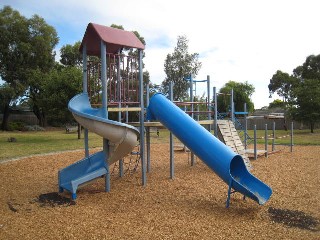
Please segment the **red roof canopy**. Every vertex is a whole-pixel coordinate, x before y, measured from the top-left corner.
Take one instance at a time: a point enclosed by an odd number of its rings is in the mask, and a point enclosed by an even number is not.
[[[117,53],[119,49],[126,47],[127,48],[131,48],[144,49],[145,47],[133,32],[126,31],[122,30],[93,23],[89,23],[84,36],[80,47],[80,51],[82,51],[83,45],[86,44],[87,52],[88,55],[100,56],[100,46],[101,40],[105,42],[107,46],[107,53]]]

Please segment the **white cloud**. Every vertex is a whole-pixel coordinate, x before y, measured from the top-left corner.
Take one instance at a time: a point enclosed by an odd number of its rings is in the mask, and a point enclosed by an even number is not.
[[[317,0],[263,0],[259,1],[253,0],[203,0],[193,1],[177,0],[173,1],[165,0],[121,0],[117,1],[105,0],[35,1],[3,0],[3,5],[10,5],[25,15],[30,16],[35,13],[43,17],[52,25],[58,29],[62,44],[71,43],[82,39],[87,23],[92,22],[106,25],[117,24],[122,25],[128,30],[136,30],[147,40],[145,64],[153,82],[160,83],[165,77],[163,66],[166,55],[173,52],[178,35],[186,35],[189,40],[189,51],[200,53],[200,60],[204,64],[197,78],[205,79],[207,75],[211,75],[211,85],[219,88],[229,80],[242,82],[247,81],[255,86],[257,92],[252,96],[256,107],[266,106],[270,101],[267,86],[272,75],[279,69],[292,74],[293,69],[304,62],[306,57],[311,54],[320,54],[320,33],[318,29],[320,18],[318,12],[320,5]]]

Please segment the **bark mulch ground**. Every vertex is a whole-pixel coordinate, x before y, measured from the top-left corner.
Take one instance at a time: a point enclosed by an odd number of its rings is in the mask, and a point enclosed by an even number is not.
[[[147,185],[142,188],[140,167],[135,171],[130,171],[122,178],[117,177],[117,167],[113,171],[110,193],[104,193],[104,179],[102,178],[79,189],[77,201],[72,201],[68,193],[58,194],[57,174],[58,170],[82,158],[83,152],[58,153],[53,155],[37,156],[0,164],[0,239],[228,239],[320,239],[319,221],[320,217],[319,191],[320,181],[319,146],[295,146],[293,154],[286,149],[278,153],[252,161],[253,174],[272,187],[273,195],[265,205],[261,206],[249,199],[243,200],[240,193],[232,194],[229,210],[224,207],[227,194],[227,185],[214,174],[207,166],[197,159],[196,165],[191,167],[188,161],[188,154],[182,151],[175,151],[175,179],[169,179],[169,145],[164,143],[151,145],[151,172],[147,174]]]

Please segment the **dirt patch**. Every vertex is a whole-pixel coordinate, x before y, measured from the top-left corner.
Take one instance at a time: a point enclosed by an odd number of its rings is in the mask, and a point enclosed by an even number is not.
[[[48,193],[39,195],[38,199],[38,203],[39,201],[41,207],[49,207],[62,206],[60,205],[66,206],[75,205],[76,203],[75,201],[71,200],[72,199],[60,195],[59,193],[55,192],[50,192],[52,193]]]
[[[319,220],[301,211],[292,210],[286,209],[279,209],[271,207],[269,207],[268,212],[272,220],[273,221],[279,223],[285,224],[286,226],[309,230],[312,231],[319,231]]]

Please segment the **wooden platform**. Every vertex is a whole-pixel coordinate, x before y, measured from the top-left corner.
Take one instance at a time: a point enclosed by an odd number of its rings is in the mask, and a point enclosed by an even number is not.
[[[243,144],[234,125],[232,121],[228,120],[219,120],[217,121],[218,129],[218,138],[235,152],[242,156],[246,165],[248,169],[252,168],[250,161]]]
[[[159,122],[144,122],[144,126],[147,127],[163,127],[163,125]],[[201,121],[196,121],[201,125],[208,125],[213,124],[213,120],[199,120]],[[131,122],[127,124],[134,126],[136,126],[134,127],[140,126],[140,122]]]

